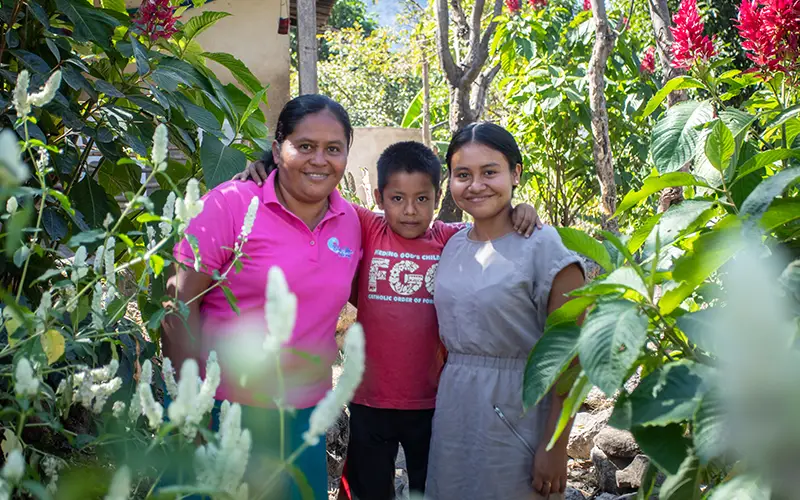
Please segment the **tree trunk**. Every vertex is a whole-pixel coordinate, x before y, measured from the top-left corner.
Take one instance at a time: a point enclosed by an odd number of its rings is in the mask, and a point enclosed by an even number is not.
[[[615,44],[616,35],[610,28],[603,0],[592,0],[592,8],[594,16],[596,29],[596,35],[588,71],[592,134],[594,139],[593,144],[593,155],[595,167],[601,190],[601,201],[602,225],[603,229],[613,232],[618,232],[618,225],[616,220],[613,216],[616,210],[616,186],[614,174],[614,167],[609,135],[609,124],[606,99],[604,93],[605,84],[604,75],[607,62]]]
[[[318,93],[318,84],[317,63],[318,55],[316,13],[316,0],[297,0],[297,17],[298,67],[299,91],[301,95]]]
[[[649,0],[648,4],[656,42],[656,48],[663,70],[664,84],[675,77],[684,74],[684,70],[672,67],[672,46],[674,42],[674,38],[670,30],[671,18],[666,0]],[[683,187],[672,187],[662,191],[659,198],[658,207],[658,212],[665,212],[670,206],[678,204],[683,201]],[[667,98],[667,106],[670,107],[688,98],[686,90],[678,90],[670,93]],[[688,173],[688,164],[681,170]]]
[[[459,129],[476,120],[472,119],[472,110],[470,107],[470,95],[469,90],[465,91],[458,88],[451,88],[450,93],[451,97],[450,102],[450,126],[451,138]],[[438,219],[447,222],[459,222],[463,220],[463,211],[455,204],[450,191],[448,178],[448,187],[445,191],[438,217]]]
[[[422,129],[423,139],[423,143],[430,148],[432,144],[430,116],[430,94],[429,71],[429,65],[426,51],[424,45],[422,48],[422,72],[423,94]]]

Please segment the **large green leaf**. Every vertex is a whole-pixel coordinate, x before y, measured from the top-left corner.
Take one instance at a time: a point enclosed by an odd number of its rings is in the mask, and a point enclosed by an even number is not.
[[[677,424],[673,424],[665,427],[650,426],[646,427],[638,427],[631,430],[637,443],[645,454],[660,468],[669,474],[677,474],[681,465],[689,454],[690,442],[684,435],[684,426]]]
[[[637,205],[652,195],[665,189],[670,187],[687,186],[696,186],[707,187],[705,182],[688,173],[678,172],[673,172],[662,175],[652,176],[646,178],[641,189],[637,191],[632,191],[627,194],[617,209],[615,217],[627,210]]]
[[[126,16],[128,15],[125,5],[125,0],[102,0],[101,4],[104,9],[107,9],[112,11],[117,12]]]
[[[766,151],[759,153],[754,156],[741,165],[737,176],[734,182],[737,182],[748,175],[758,171],[766,166],[771,165],[778,161],[790,158],[800,158],[800,150],[796,149],[785,149],[781,148]]]
[[[71,203],[74,208],[82,214],[85,221],[91,228],[100,228],[107,214],[118,216],[120,212],[119,206],[93,178],[87,176],[74,186],[70,194]]]
[[[216,62],[227,68],[239,83],[253,93],[257,93],[262,90],[263,86],[259,80],[242,61],[230,54],[225,53],[203,52],[203,56]]]
[[[546,321],[546,329],[565,323],[574,323],[586,309],[595,303],[597,297],[577,297],[568,301],[549,315]]]
[[[590,258],[607,271],[609,271],[613,269],[608,251],[604,248],[602,244],[584,232],[576,229],[565,227],[559,227],[557,229],[564,245],[569,249]]]
[[[796,198],[776,199],[769,208],[763,215],[761,219],[761,223],[762,227],[769,231],[773,230],[790,222],[800,219],[800,199]]]
[[[791,119],[795,117],[800,116],[800,102],[791,107],[786,109],[779,114],[776,118],[766,125],[766,130],[770,130],[778,127],[782,125]]]
[[[420,123],[423,107],[423,90],[421,89],[416,95],[409,105],[405,113],[401,123],[401,127],[408,128],[418,128],[422,125]]]
[[[702,463],[706,464],[723,453],[725,449],[724,414],[721,402],[718,395],[713,392],[709,392],[704,397],[698,409],[695,419],[695,424],[693,430],[693,439],[696,452]]]
[[[222,12],[206,11],[199,15],[192,18],[184,25],[183,32],[184,37],[187,42],[212,26],[218,21],[231,15],[230,13]]]
[[[196,69],[187,62],[171,57],[164,57],[159,63],[157,67],[152,73],[152,77],[157,81],[164,79],[183,84],[190,87],[196,87],[205,91],[209,94],[213,94],[213,90],[205,77]]]
[[[203,130],[211,134],[217,135],[221,135],[221,127],[220,123],[214,115],[204,108],[195,104],[189,99],[181,94],[174,94],[183,109],[186,118]]]
[[[663,214],[664,213],[657,213],[649,218],[643,223],[638,225],[634,232],[629,239],[626,245],[627,249],[632,253],[637,252],[647,240],[653,229],[660,220]]]
[[[684,333],[691,342],[707,352],[716,352],[714,341],[714,335],[717,330],[717,326],[719,319],[717,310],[713,308],[708,308],[702,310],[682,315],[677,320],[677,325]]]
[[[526,409],[535,406],[550,390],[567,367],[577,354],[577,342],[580,335],[580,327],[575,325],[561,324],[546,330],[543,336],[537,341],[529,355],[525,370],[523,384],[523,403]]]
[[[80,42],[93,42],[105,47],[109,47],[114,28],[120,24],[117,20],[101,11],[90,6],[87,3],[76,0],[56,0],[56,4],[58,11],[66,15],[73,24],[72,38]]]
[[[131,163],[116,164],[105,159],[103,163],[100,167],[97,176],[99,183],[109,195],[114,196],[127,192],[135,193],[140,188],[141,184],[140,180],[142,171],[139,166]]]
[[[662,485],[659,494],[659,500],[699,500],[702,496],[702,491],[700,488],[702,480],[702,469],[700,465],[699,460],[696,456],[690,454],[681,464],[676,474],[668,476]]]
[[[150,67],[147,52],[144,46],[140,43],[135,35],[131,35],[130,37],[133,54],[136,64],[138,75],[145,75],[150,71]]]
[[[570,420],[576,415],[592,388],[592,385],[585,373],[581,373],[574,382],[563,404],[561,413],[554,432],[547,446],[546,450],[551,450],[562,434]]]
[[[667,365],[647,375],[632,393],[622,395],[618,402],[618,406],[630,408],[613,416],[612,423],[615,427],[631,429],[635,427],[650,426],[663,426],[687,421],[693,418],[702,398],[702,378],[697,372],[695,364],[689,361],[679,361]]]
[[[656,233],[662,248],[672,244],[682,236],[701,228],[716,212],[715,202],[693,199],[684,201],[676,205],[671,206],[661,217],[657,225],[657,230],[651,233],[646,243],[646,251],[651,252],[655,250]]]
[[[609,395],[613,394],[620,386],[638,357],[647,337],[648,320],[637,304],[626,300],[615,300],[613,301],[599,302],[594,310],[590,312],[582,328],[578,343],[578,349],[581,363],[593,384]]]
[[[721,120],[717,120],[705,142],[705,154],[709,161],[718,171],[723,172],[727,169],[736,147],[734,137],[730,130]]]
[[[679,90],[694,88],[703,88],[703,83],[696,79],[686,75],[681,75],[670,80],[649,100],[647,105],[642,112],[642,118],[647,117],[655,111],[667,97],[671,92]]]
[[[623,292],[630,290],[636,292],[644,298],[649,296],[648,290],[642,278],[635,269],[629,266],[624,266],[613,271],[604,278],[593,281],[585,286],[570,293],[578,296],[585,295],[599,295],[599,296]]]
[[[731,131],[733,136],[738,140],[742,134],[746,133],[750,127],[758,117],[757,116],[735,108],[725,108],[718,113],[721,120],[727,127]]]
[[[237,173],[242,171],[246,166],[246,157],[242,152],[223,144],[220,140],[213,136],[206,134],[203,138],[200,150],[200,158],[204,175],[206,186],[210,189],[224,182],[230,180]]]
[[[255,93],[255,94],[248,104],[244,111],[241,115],[239,121],[240,129],[249,119],[259,108],[260,103],[262,102],[266,94],[268,87],[264,87],[264,88]]]
[[[757,222],[772,203],[775,198],[791,185],[800,180],[800,167],[795,167],[790,169],[784,170],[765,180],[755,188],[742,205],[740,211],[741,216],[747,218],[750,223]]]
[[[700,142],[701,134],[700,127],[714,118],[714,109],[710,102],[686,101],[674,106],[668,110],[664,118],[655,125],[652,134],[651,151],[654,163],[659,172],[663,174],[680,170],[696,156],[697,147]]]

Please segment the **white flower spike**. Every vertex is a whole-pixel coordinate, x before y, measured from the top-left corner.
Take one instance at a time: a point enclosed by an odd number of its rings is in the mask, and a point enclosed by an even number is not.
[[[28,88],[30,81],[28,70],[23,70],[17,75],[17,80],[12,99],[12,103],[18,115],[18,119],[23,120],[30,114],[31,106],[28,95]]]
[[[18,203],[16,197],[12,196],[7,201],[6,206],[6,210],[8,214],[13,214],[17,211],[18,207]]]
[[[10,185],[23,183],[29,178],[30,174],[28,168],[21,159],[21,153],[18,139],[15,133],[8,129],[0,130],[0,180],[3,184]]]
[[[265,316],[269,333],[264,342],[264,349],[269,353],[277,351],[290,340],[295,325],[297,312],[297,296],[290,291],[283,271],[278,266],[272,266],[268,272],[268,282],[266,294]]]
[[[153,169],[157,172],[166,170],[167,164],[168,142],[168,136],[167,127],[162,123],[157,126],[154,134],[153,141],[152,157],[151,157]]]
[[[121,466],[116,472],[113,477],[107,494],[104,498],[104,500],[128,500],[131,487],[131,474],[130,469],[126,466]]]
[[[61,71],[59,70],[52,74],[41,91],[28,96],[28,102],[34,106],[41,107],[51,102],[55,95],[61,84]]]
[[[26,467],[25,459],[22,452],[18,449],[11,451],[2,470],[3,477],[12,484],[16,484],[24,476]]]
[[[30,362],[27,358],[23,357],[18,361],[15,373],[15,391],[17,396],[32,397],[37,395],[39,386],[39,381],[35,374],[32,366]]]
[[[239,238],[241,242],[245,242],[252,230],[256,217],[258,206],[260,202],[258,197],[254,196],[251,200],[249,204],[248,208],[241,230]]]
[[[173,366],[171,361],[167,356],[163,360],[162,369],[162,373],[168,393],[172,399],[177,398],[178,394],[178,387],[177,383],[175,379],[175,374]]]
[[[304,441],[310,446],[314,446],[319,443],[320,436],[324,436],[327,429],[335,423],[343,408],[350,401],[361,382],[364,370],[365,352],[365,342],[363,328],[357,322],[347,332],[344,345],[345,357],[342,374],[335,388],[327,393],[312,412],[309,421],[309,430],[303,434]]]

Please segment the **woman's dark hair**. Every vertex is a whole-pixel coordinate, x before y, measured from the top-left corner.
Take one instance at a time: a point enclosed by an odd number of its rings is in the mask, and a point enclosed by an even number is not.
[[[275,141],[282,144],[287,136],[291,135],[298,123],[308,116],[326,110],[330,111],[343,127],[347,138],[348,148],[353,142],[353,128],[348,113],[341,104],[326,96],[318,94],[307,94],[292,99],[284,106],[278,118],[275,130]],[[271,148],[265,151],[262,161],[266,164],[267,172],[271,171],[277,167],[274,161]]]
[[[486,146],[503,154],[508,161],[510,169],[513,171],[517,164],[523,165],[522,157],[517,143],[512,134],[502,127],[489,122],[476,122],[465,126],[455,133],[449,145],[446,156],[446,161],[449,172],[452,167],[452,157],[457,151],[467,144],[472,143],[477,143]]]

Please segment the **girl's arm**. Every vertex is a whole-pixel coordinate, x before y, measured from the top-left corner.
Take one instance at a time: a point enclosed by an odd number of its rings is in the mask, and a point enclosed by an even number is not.
[[[545,498],[550,494],[562,493],[566,490],[567,476],[567,446],[573,420],[570,420],[558,440],[550,451],[546,451],[547,445],[556,428],[567,394],[560,394],[556,389],[558,381],[551,392],[551,407],[546,424],[544,436],[534,456],[533,477],[533,488]],[[554,280],[548,302],[548,315],[571,299],[566,294],[585,285],[585,279],[582,271],[577,264],[573,264],[560,271]],[[573,362],[573,366],[578,364],[577,357]],[[577,322],[582,323],[583,314]]]

